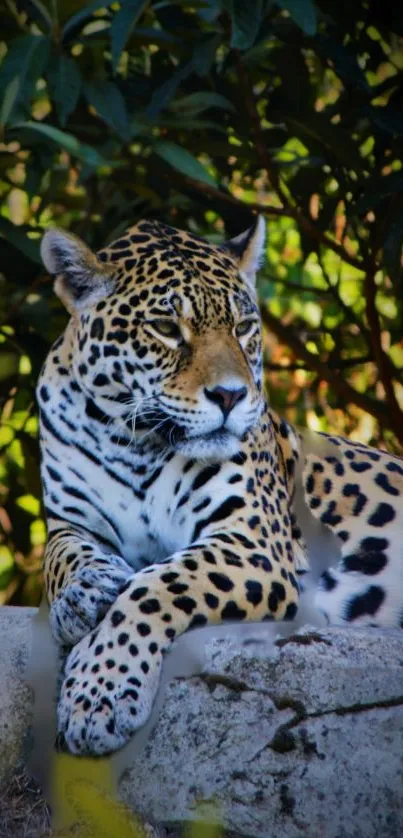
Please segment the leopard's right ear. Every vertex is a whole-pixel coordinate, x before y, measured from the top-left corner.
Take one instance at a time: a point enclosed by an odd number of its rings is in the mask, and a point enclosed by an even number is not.
[[[70,313],[80,311],[102,299],[110,293],[113,288],[113,268],[101,261],[98,257],[83,241],[73,234],[54,227],[45,233],[41,243],[41,256],[44,264],[49,273],[56,276],[55,291]]]

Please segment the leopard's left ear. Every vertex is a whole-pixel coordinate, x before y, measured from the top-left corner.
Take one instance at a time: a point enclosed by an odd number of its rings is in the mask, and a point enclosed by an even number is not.
[[[248,285],[254,290],[256,282],[256,273],[263,260],[266,231],[266,225],[263,216],[259,215],[251,228],[234,238],[227,241],[224,245],[239,259],[239,270]]]
[[[104,263],[80,238],[69,232],[56,228],[48,230],[43,237],[41,245],[41,254],[42,260],[48,272],[56,277],[54,289],[68,310],[72,314],[98,302],[110,293],[113,287],[113,268],[109,265]]]

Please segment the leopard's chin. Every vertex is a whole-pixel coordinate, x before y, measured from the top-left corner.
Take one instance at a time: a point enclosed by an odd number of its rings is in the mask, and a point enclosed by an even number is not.
[[[241,440],[227,429],[221,428],[204,435],[185,438],[176,442],[174,447],[176,452],[193,459],[210,460],[217,460],[222,461],[227,460],[234,456],[239,452],[241,444]]]

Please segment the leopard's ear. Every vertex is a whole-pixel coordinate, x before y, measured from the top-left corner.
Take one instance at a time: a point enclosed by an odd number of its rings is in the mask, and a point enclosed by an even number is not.
[[[251,228],[234,238],[227,241],[224,245],[239,259],[239,270],[248,285],[254,290],[256,282],[256,273],[263,260],[266,231],[266,225],[263,216],[259,215]]]
[[[83,309],[107,296],[113,288],[113,271],[111,267],[103,263],[98,257],[83,241],[73,234],[54,227],[46,232],[41,243],[41,256],[44,264],[49,273],[56,276],[55,292],[60,298],[70,313]]]

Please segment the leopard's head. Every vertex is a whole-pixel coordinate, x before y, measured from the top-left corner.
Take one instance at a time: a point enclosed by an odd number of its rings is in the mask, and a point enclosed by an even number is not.
[[[56,276],[55,289],[72,315],[73,353],[72,368],[78,384],[106,416],[121,417],[134,427],[135,440],[140,444],[146,435],[155,434],[171,447],[191,457],[227,458],[239,450],[239,442],[257,422],[262,409],[262,379],[261,326],[255,291],[255,276],[264,245],[264,220],[259,218],[250,230],[220,246],[213,245],[197,237],[153,221],[143,221],[126,231],[120,239],[95,254],[77,237],[57,229],[49,230],[42,240],[42,257],[47,270]]]

